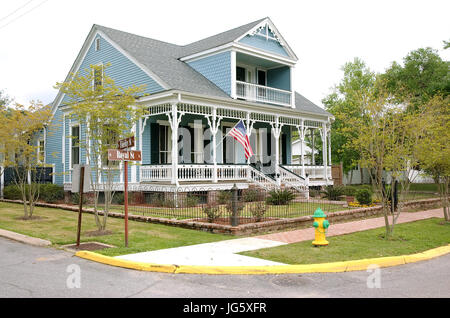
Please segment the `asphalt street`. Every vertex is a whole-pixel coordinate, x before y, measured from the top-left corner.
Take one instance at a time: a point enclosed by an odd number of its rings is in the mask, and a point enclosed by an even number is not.
[[[450,254],[432,260],[388,268],[373,269],[369,272],[364,271],[341,273],[273,275],[207,275],[173,274],[145,272],[114,267],[93,262],[76,257],[71,253],[53,248],[30,246],[0,237],[0,297],[114,297],[212,298],[247,298],[346,297],[450,297]]]

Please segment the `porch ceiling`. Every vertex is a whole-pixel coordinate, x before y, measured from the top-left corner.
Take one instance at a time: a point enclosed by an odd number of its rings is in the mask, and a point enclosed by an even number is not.
[[[236,60],[237,64],[242,63],[242,64],[258,66],[264,68],[270,68],[286,66],[286,65],[272,61],[253,56],[249,55],[238,52],[236,54]]]

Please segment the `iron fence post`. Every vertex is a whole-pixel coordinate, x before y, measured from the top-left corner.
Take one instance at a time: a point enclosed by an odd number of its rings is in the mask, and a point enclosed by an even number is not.
[[[238,193],[238,189],[236,185],[237,184],[234,184],[231,190],[232,190],[232,209],[231,224],[232,226],[236,226],[238,225],[237,212],[237,207]]]

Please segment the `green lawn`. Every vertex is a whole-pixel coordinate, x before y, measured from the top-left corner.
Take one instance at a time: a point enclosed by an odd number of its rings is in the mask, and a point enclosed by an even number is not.
[[[432,218],[430,219],[396,225],[394,230],[395,234],[395,239],[391,240],[385,240],[381,237],[384,233],[385,229],[381,228],[339,236],[328,237],[329,245],[326,247],[312,247],[312,241],[307,241],[275,247],[240,253],[240,254],[264,259],[289,264],[309,264],[361,259],[410,254],[449,244],[450,242],[450,224],[441,224],[443,219]]]
[[[97,229],[95,223],[94,216],[90,214],[83,214],[81,242],[94,241],[113,245],[118,247],[97,251],[102,254],[111,256],[190,245],[211,242],[235,238],[228,235],[215,234],[176,227],[139,222],[129,221],[129,248],[124,248],[124,220],[110,217],[107,222],[107,230],[111,230],[113,234],[91,237],[86,235],[86,233]],[[0,228],[51,241],[54,245],[59,246],[76,242],[77,219],[78,213],[57,209],[36,207],[34,215],[41,217],[40,219],[26,220],[17,219],[23,216],[23,206],[19,204],[0,202]]]

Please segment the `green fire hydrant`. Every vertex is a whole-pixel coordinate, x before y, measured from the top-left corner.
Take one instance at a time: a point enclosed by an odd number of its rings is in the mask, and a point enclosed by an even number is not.
[[[314,221],[313,225],[315,229],[315,239],[312,243],[313,245],[318,246],[325,246],[329,244],[329,243],[326,239],[326,231],[327,229],[330,225],[329,221],[325,219],[327,217],[326,216],[320,208],[316,209],[316,210],[313,215]]]

